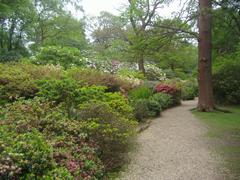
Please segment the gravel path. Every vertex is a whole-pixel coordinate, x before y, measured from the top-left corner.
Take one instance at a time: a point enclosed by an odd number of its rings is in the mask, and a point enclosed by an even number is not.
[[[164,112],[161,117],[153,121],[150,127],[139,135],[137,142],[137,149],[135,152],[131,152],[130,156],[132,159],[130,164],[126,171],[121,173],[120,180],[220,180],[225,179],[221,172],[221,168],[218,167],[220,160],[211,153],[210,144],[205,136],[207,130],[199,120],[198,120],[191,114],[190,109],[196,107],[196,101],[183,102],[182,106],[170,109]]]

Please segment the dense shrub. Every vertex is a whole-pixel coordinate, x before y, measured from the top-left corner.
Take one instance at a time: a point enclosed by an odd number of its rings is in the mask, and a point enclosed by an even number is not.
[[[165,93],[158,93],[154,94],[151,98],[152,99],[159,103],[160,108],[163,110],[168,108],[172,106],[173,104],[172,98],[171,95],[169,95]]]
[[[104,73],[93,69],[80,69],[74,68],[67,71],[68,78],[69,77],[77,81],[78,82],[82,82],[86,85],[90,86],[93,85],[102,86],[106,86],[108,91],[112,92],[121,91],[126,92],[133,88],[131,83],[125,80],[120,79],[122,78],[116,78],[118,77],[108,73]]]
[[[70,108],[75,104],[76,104],[76,98],[79,98],[80,94],[78,90],[79,90],[80,86],[73,80],[69,79],[62,79],[56,80],[52,79],[54,80],[40,80],[36,82],[38,89],[39,93],[38,91],[37,96],[47,98],[48,100],[56,102],[58,104],[62,102],[64,102],[66,106]]]
[[[151,97],[148,99],[137,99],[133,101],[132,100],[132,105],[134,108],[134,113],[135,117],[138,121],[142,121],[147,118],[151,117],[155,117],[159,115],[163,108],[161,105],[163,105],[159,102],[158,102],[156,98]]]
[[[151,89],[146,86],[141,86],[137,88],[136,88],[131,91],[130,91],[128,95],[130,99],[134,100],[141,99],[147,99],[151,96],[152,96],[153,93]]]
[[[31,76],[27,73],[25,72],[21,66],[16,66],[12,64],[6,65],[8,64],[0,64],[0,98],[8,102],[8,101],[12,101],[18,98],[19,97],[33,97],[37,90],[36,86],[32,80]]]
[[[143,74],[141,72],[133,70],[126,69],[122,69],[118,71],[117,74],[118,76],[122,77],[126,77],[132,79],[139,79],[144,80],[145,78]]]
[[[168,94],[172,96],[172,101],[173,105],[179,105],[181,102],[181,90],[175,86],[174,85],[170,85],[161,83],[160,84],[156,86],[155,91],[158,93],[164,93]]]
[[[63,73],[62,69],[59,67],[52,66],[48,65],[44,66],[38,66],[26,63],[8,63],[6,64],[0,64],[0,97],[1,101],[10,102],[15,100],[20,97],[31,98],[35,96],[38,91],[38,90],[37,86],[35,82],[36,80],[45,79],[60,79]]]
[[[47,144],[43,137],[40,133],[33,129],[32,128],[32,132],[27,132],[23,134],[19,134],[13,131],[9,131],[9,129],[5,127],[5,128],[1,127],[0,130],[0,174],[1,178],[6,179],[15,179],[21,177],[19,176],[25,177],[29,174],[34,174],[34,177],[41,176],[50,169],[53,168],[54,163],[53,162],[53,151],[51,145]]]
[[[77,48],[67,47],[49,46],[47,47],[43,47],[37,55],[35,59],[33,59],[33,62],[36,64],[47,64],[60,65],[64,67],[65,68],[69,68],[75,66],[85,66],[86,64],[85,60],[82,57],[80,52]]]
[[[230,61],[221,65],[218,70],[214,73],[213,78],[213,82],[214,90],[215,100],[220,103],[236,104],[240,104],[240,66],[239,62],[235,61],[231,62]]]
[[[146,72],[146,78],[151,81],[162,81],[166,79],[166,75],[163,71],[163,70],[154,65],[150,64],[147,64],[145,68]]]
[[[113,168],[117,166],[121,163],[122,155],[126,150],[128,139],[134,134],[134,130],[137,123],[133,120],[122,117],[120,114],[115,112],[107,103],[99,102],[87,102],[86,104],[82,104],[79,109],[77,118],[84,122],[82,123],[82,127],[85,133],[89,135],[93,139],[97,142],[100,147],[101,151],[101,158],[107,166],[107,168]]]
[[[193,100],[196,96],[197,98],[198,92],[198,88],[197,81],[194,79],[188,79],[190,80],[186,80],[182,82],[181,91],[181,95],[183,100]]]
[[[148,103],[149,102],[148,99],[136,99],[138,100],[134,100],[132,103],[133,108],[134,106],[134,112],[135,118],[139,121],[143,121],[145,119],[150,117],[150,113]]]
[[[9,129],[9,132],[13,134],[17,137],[20,134],[26,134],[29,132],[34,132],[35,129],[40,132],[43,137],[48,141],[49,141],[52,147],[45,148],[48,150],[52,149],[53,153],[51,156],[58,168],[59,167],[64,167],[76,178],[81,178],[89,175],[92,178],[101,179],[103,175],[103,166],[97,155],[98,147],[84,132],[81,127],[83,126],[81,121],[72,119],[68,119],[67,113],[62,106],[57,106],[57,107],[43,99],[35,98],[36,99],[18,101],[8,106],[2,111],[1,116],[2,117],[1,124]],[[41,159],[48,155],[46,153],[36,157],[36,161],[42,166],[38,171],[46,174],[48,170],[53,172],[53,167],[45,168],[51,161],[49,160],[42,165],[41,163]],[[20,175],[25,177],[26,173],[31,177],[35,177],[39,174],[35,172],[25,172]],[[38,139],[35,141],[33,137],[33,145],[42,142]],[[13,141],[12,149],[19,151],[15,146]],[[25,139],[21,144],[28,143]],[[25,149],[27,154],[32,151]],[[21,156],[25,159],[28,154]],[[43,148],[46,146],[42,145],[40,146]],[[28,166],[34,165],[34,162]]]

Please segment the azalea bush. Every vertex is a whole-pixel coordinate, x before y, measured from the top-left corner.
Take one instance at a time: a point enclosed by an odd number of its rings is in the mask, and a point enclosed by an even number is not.
[[[158,93],[165,93],[169,95],[171,95],[173,101],[173,105],[179,105],[181,100],[181,89],[180,89],[173,85],[163,84],[165,83],[161,83],[159,84],[155,87],[155,91]]]
[[[67,109],[61,103],[56,106],[54,102],[41,98],[35,98],[31,100],[20,100],[8,105],[1,110],[0,119],[2,129],[5,133],[0,135],[1,143],[4,139],[5,145],[0,147],[5,147],[9,138],[15,139],[25,147],[25,144],[29,144],[26,148],[32,144],[39,144],[44,151],[39,156],[28,154],[32,151],[24,149],[23,152],[16,148],[16,143],[14,140],[13,144],[8,144],[9,148],[5,149],[10,153],[17,152],[22,152],[27,153],[20,156],[24,159],[31,158],[28,165],[22,164],[18,166],[18,163],[14,161],[9,162],[15,165],[12,169],[3,170],[4,176],[10,177],[10,174],[15,173],[17,177],[26,177],[28,176],[33,178],[47,176],[55,173],[56,176],[70,176],[77,178],[92,178],[99,179],[103,178],[104,173],[106,169],[110,170],[123,164],[123,156],[127,149],[130,137],[134,136],[134,130],[136,126],[136,120],[127,118],[129,115],[123,116],[117,109],[122,107],[112,107],[106,102],[97,101],[89,102],[87,101],[76,107],[74,114],[70,115]],[[31,140],[30,142],[24,139],[20,141],[17,137],[24,137],[30,133],[36,133],[36,141],[31,134],[29,135]],[[36,158],[39,167],[36,171],[30,168]],[[64,167],[65,169],[62,175],[58,171],[60,167]],[[0,149],[0,153],[3,153],[1,157],[6,158],[5,151]],[[0,163],[8,163],[8,162],[0,159]],[[49,150],[47,155],[44,150]],[[33,146],[33,152],[38,150],[34,150],[35,146]],[[13,150],[9,151],[10,146]],[[49,158],[45,160],[45,156]]]

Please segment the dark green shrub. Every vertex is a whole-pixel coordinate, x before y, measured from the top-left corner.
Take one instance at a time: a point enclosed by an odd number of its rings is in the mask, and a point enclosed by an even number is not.
[[[134,100],[141,99],[147,99],[151,96],[152,96],[153,93],[151,89],[146,86],[141,86],[137,88],[130,91],[128,95],[130,99]]]
[[[81,127],[86,134],[96,142],[100,146],[101,152],[101,159],[107,164],[107,168],[113,168],[118,166],[122,161],[122,155],[126,150],[128,143],[129,138],[133,136],[136,125],[136,122],[133,120],[125,118],[111,108],[107,103],[99,102],[93,101],[95,102],[90,102],[81,105],[78,111],[77,119],[79,119],[83,122]]]
[[[134,101],[132,101],[132,105],[134,109],[134,113],[135,117],[138,121],[142,121],[147,118],[154,117],[158,116],[162,110],[160,104],[154,99],[151,98],[147,99],[138,99]]]
[[[147,100],[149,101],[148,102],[149,116],[151,117],[155,117],[159,115],[162,110],[161,106],[158,101],[155,100],[151,98]]]
[[[143,121],[144,119],[148,118],[150,113],[149,111],[148,104],[148,100],[146,99],[138,99],[134,101],[133,100],[132,105],[134,109],[134,113],[135,117],[138,121]]]
[[[150,98],[156,101],[156,103],[157,101],[159,105],[162,110],[166,109],[172,106],[172,104],[173,104],[171,95],[169,95],[165,93],[157,93],[155,94]]]
[[[240,104],[240,66],[239,62],[232,62],[230,61],[225,63],[214,73],[213,78],[213,83],[215,100],[220,103],[235,104]]]
[[[198,87],[197,80],[195,79],[187,79],[189,80],[182,81],[181,84],[181,92],[182,100],[193,100],[196,96],[197,98],[198,92]]]

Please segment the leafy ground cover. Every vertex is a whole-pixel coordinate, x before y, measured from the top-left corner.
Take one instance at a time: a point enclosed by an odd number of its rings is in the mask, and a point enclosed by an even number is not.
[[[224,158],[226,167],[230,169],[231,173],[235,178],[239,178],[240,176],[240,107],[236,106],[232,107],[228,106],[229,107],[223,107],[223,109],[227,109],[232,113],[226,113],[218,111],[213,112],[209,113],[194,112],[195,115],[205,123],[208,125],[209,129],[208,135],[211,139],[215,139],[217,143],[218,142],[221,142],[217,144],[217,152],[219,152]]]

